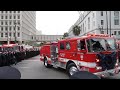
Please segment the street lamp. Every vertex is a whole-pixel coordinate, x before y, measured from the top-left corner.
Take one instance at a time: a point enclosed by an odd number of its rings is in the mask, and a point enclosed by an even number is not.
[[[17,41],[17,35],[16,37],[17,30],[16,29],[17,25],[21,25],[20,24],[19,22],[14,22],[15,28],[15,45]]]
[[[110,38],[111,36],[111,11],[109,11],[110,15],[109,19],[110,27]]]

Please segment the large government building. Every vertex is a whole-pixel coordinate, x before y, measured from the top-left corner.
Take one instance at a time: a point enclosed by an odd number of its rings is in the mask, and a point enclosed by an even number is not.
[[[31,35],[36,35],[36,12],[34,11],[0,11],[0,43],[6,43],[8,40],[12,42],[11,43],[17,42],[19,43],[23,43],[27,41],[31,40],[32,36],[31,38]]]
[[[85,35],[86,33],[90,33],[101,34],[99,33],[103,34],[107,34],[117,36],[115,37],[119,39],[120,37],[120,11],[79,11],[79,15],[80,14],[79,18],[73,26],[72,25],[68,32],[70,37],[74,36],[72,29],[74,25],[76,25],[80,26],[81,31],[80,34],[81,35]]]
[[[35,42],[53,41],[55,41],[59,38],[62,38],[63,35],[42,35],[42,32],[41,31],[36,29],[36,11],[0,11],[0,44],[5,44],[9,42],[12,43],[16,43],[23,44],[23,43],[25,44],[32,41]]]

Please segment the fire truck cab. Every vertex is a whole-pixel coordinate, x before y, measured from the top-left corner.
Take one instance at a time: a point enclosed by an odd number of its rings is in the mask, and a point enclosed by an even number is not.
[[[91,34],[87,34],[86,36],[71,38],[64,39],[59,41],[55,43],[50,43],[45,45],[41,47],[40,52],[40,60],[43,61],[44,61],[44,65],[47,67],[59,67],[65,69],[66,69],[67,72],[69,76],[73,75],[75,72],[80,71],[87,71],[99,76],[100,77],[108,77],[112,75],[118,74],[120,69],[120,68],[118,65],[118,55],[116,45],[116,41],[114,37],[109,37],[108,35],[98,34],[100,35]]]

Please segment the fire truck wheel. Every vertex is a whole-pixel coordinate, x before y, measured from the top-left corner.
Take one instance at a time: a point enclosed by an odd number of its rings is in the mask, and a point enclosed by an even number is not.
[[[75,64],[74,63],[70,63],[67,67],[67,72],[69,76],[71,76],[78,71],[78,70]]]
[[[47,58],[44,58],[44,66],[47,68],[51,68],[53,66],[49,64],[48,63]]]

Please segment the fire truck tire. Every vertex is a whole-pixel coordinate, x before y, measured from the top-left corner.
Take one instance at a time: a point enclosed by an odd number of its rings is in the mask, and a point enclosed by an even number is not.
[[[70,77],[71,76],[78,71],[78,70],[75,64],[74,63],[70,63],[67,67],[66,71],[67,69],[67,73]]]
[[[53,66],[49,64],[48,63],[46,56],[44,59],[44,66],[47,68],[51,68]]]

